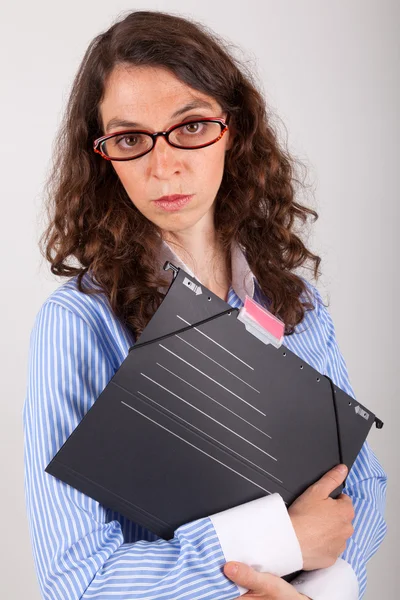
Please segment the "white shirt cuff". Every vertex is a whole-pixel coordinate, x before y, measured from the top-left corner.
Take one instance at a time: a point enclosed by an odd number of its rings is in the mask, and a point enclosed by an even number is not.
[[[340,558],[338,558],[335,564],[327,568],[310,571],[305,571],[291,582],[296,588],[298,592],[310,597],[313,600],[345,600],[358,600],[359,596],[359,590],[358,581],[355,573],[351,566],[347,562]]]
[[[215,514],[209,517],[214,527],[227,562],[232,561],[243,562],[259,571],[271,573],[280,577],[294,572],[303,568],[303,561],[301,549],[285,504],[280,494],[275,493]],[[249,591],[239,585],[240,595]]]

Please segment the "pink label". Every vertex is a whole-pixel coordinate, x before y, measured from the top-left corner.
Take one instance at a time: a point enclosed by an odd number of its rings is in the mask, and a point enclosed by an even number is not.
[[[244,308],[254,321],[255,321],[262,327],[277,339],[280,339],[284,334],[285,324],[271,313],[248,296],[245,299]]]

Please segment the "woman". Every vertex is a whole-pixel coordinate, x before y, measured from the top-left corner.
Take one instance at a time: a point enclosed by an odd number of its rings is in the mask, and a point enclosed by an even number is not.
[[[386,533],[383,512],[386,476],[366,443],[347,478],[345,493],[334,501],[328,496],[344,479],[347,473],[333,470],[305,492],[288,510],[278,493],[179,527],[173,540],[165,541],[44,472],[46,466],[113,376],[162,300],[170,282],[162,267],[167,257],[233,306],[240,307],[247,293],[286,322],[285,345],[354,397],[332,321],[316,288],[294,272],[309,261],[317,278],[320,258],[307,249],[294,228],[316,212],[295,201],[294,161],[279,145],[259,91],[216,36],[199,24],[161,12],[135,11],[93,40],[85,55],[73,85],[49,183],[49,225],[42,240],[53,274],[69,277],[41,306],[31,336],[28,389],[24,407],[26,496],[35,562],[44,599],[112,598],[233,599],[250,590],[246,596],[269,599],[355,599],[363,595],[366,583],[366,564]],[[301,569],[306,572],[290,584],[280,577]]]

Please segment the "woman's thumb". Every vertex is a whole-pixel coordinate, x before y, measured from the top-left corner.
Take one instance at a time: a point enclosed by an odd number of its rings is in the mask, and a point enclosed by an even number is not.
[[[313,485],[314,490],[312,491],[316,492],[324,498],[328,498],[331,493],[343,483],[348,472],[347,465],[341,464],[335,467],[329,471]]]

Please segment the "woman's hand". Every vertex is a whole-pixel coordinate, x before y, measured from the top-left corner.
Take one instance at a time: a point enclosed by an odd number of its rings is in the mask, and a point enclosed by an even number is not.
[[[307,489],[290,507],[288,512],[300,544],[303,556],[303,570],[310,570],[328,567],[334,564],[340,554],[344,551],[347,539],[351,536],[354,530],[351,523],[354,518],[354,511],[351,500],[347,495],[342,494],[336,499],[330,498],[330,494],[343,483],[347,472],[345,465],[339,465],[325,474],[321,479]],[[243,597],[247,599],[278,600],[304,600],[309,598],[296,591],[295,587],[279,577],[268,573],[259,572],[245,564],[231,561],[224,565],[224,574],[235,583],[249,590]],[[237,571],[233,571],[236,565]]]
[[[321,479],[311,486],[293,502],[288,511],[300,545],[303,557],[303,570],[310,570],[328,567],[334,564],[339,556],[345,549],[347,540],[354,532],[352,521],[355,515],[351,499],[343,493],[336,499],[329,498],[329,494],[342,484],[347,473],[347,466],[339,465],[325,474]],[[340,471],[340,467],[344,467],[344,471]]]
[[[224,564],[224,574],[233,582],[245,588],[250,589],[247,593],[237,599],[245,598],[249,600],[253,599],[264,600],[309,600],[308,597],[301,594],[290,584],[278,577],[267,573],[259,572],[245,564],[231,561]]]

